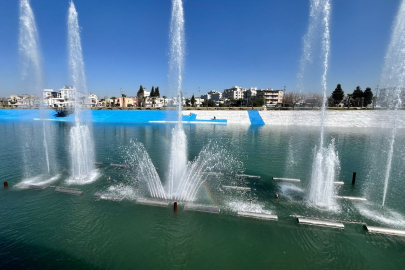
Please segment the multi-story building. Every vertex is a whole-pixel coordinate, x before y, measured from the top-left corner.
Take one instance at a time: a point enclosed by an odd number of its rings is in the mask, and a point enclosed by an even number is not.
[[[263,99],[265,100],[265,104],[268,105],[280,106],[283,102],[284,91],[282,90],[274,90],[270,88],[263,90],[257,90],[256,97],[258,99]]]
[[[59,89],[60,93],[60,97],[66,101],[73,100],[74,102],[75,98],[75,89],[71,86],[67,86],[66,84],[63,88]]]
[[[116,106],[119,107],[123,108],[124,107],[135,107],[137,103],[137,98],[135,97],[119,97],[121,98],[116,98],[114,101]]]
[[[16,95],[10,95],[10,97],[8,100],[8,105],[14,107],[18,107],[29,108],[37,106],[39,106],[39,100],[35,96],[28,94],[18,94]]]
[[[217,90],[213,90],[208,93],[211,95],[211,99],[215,101],[219,101],[222,100],[223,96],[223,93],[221,92],[215,91]]]
[[[223,93],[221,92],[219,92],[215,90],[212,90],[210,91],[206,94],[201,96],[202,99],[205,100],[210,100],[217,101],[222,100]]]
[[[75,105],[76,97],[75,89],[71,86],[65,86],[58,91],[60,92],[56,92],[52,89],[43,89],[43,100],[46,106],[54,108],[65,107],[71,107]],[[77,102],[82,105],[86,107],[96,107],[98,103],[98,95],[90,93],[87,97],[80,93],[77,93]]]
[[[252,87],[250,88],[244,92],[244,104],[251,104],[256,97],[257,93],[257,87]]]
[[[95,94],[90,93],[88,96],[88,101],[89,101],[88,105],[91,107],[96,107],[98,103],[98,96]]]
[[[238,86],[234,86],[228,89],[225,89],[223,93],[223,97],[226,99],[236,100],[243,99],[244,95],[244,93],[246,90],[246,88],[243,88]]]

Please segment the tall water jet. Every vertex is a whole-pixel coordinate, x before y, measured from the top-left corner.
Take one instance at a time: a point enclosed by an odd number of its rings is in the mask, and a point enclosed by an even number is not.
[[[394,112],[392,124],[392,128],[389,145],[386,169],[385,176],[383,198],[382,204],[384,207],[385,204],[392,164],[393,154],[397,130],[397,124],[399,116],[398,111],[402,106],[401,92],[404,85],[405,69],[405,1],[402,1],[393,26],[390,43],[385,57],[385,61],[381,81],[381,85],[385,86],[385,87],[394,89],[393,99],[390,101],[394,108]]]
[[[321,81],[323,97],[321,113],[321,127],[319,145],[315,150],[312,172],[309,196],[309,202],[317,206],[329,208],[334,204],[334,188],[333,183],[338,173],[339,165],[339,160],[334,148],[334,142],[332,141],[329,146],[325,146],[325,138],[324,126],[326,114],[327,94],[327,83],[326,79],[328,68],[328,64],[330,49],[330,34],[329,30],[330,10],[331,9],[330,0],[310,0],[310,19],[308,29],[306,35],[304,36],[303,53],[300,64],[299,81],[302,81],[305,68],[307,62],[312,60],[313,49],[313,45],[317,45],[319,41],[321,45],[322,51],[321,57],[322,61],[322,77]],[[321,33],[320,41],[317,37],[318,33]]]
[[[94,146],[89,125],[83,118],[83,110],[88,100],[85,73],[80,34],[80,30],[78,20],[78,14],[75,8],[73,1],[71,1],[68,13],[68,37],[69,59],[69,65],[72,78],[74,95],[75,124],[70,131],[70,146],[71,174],[73,183],[82,184],[90,181],[95,180],[94,161]]]
[[[33,87],[33,95],[37,94],[42,97],[43,82],[42,73],[42,65],[38,32],[33,11],[28,0],[20,0],[19,13],[20,11],[19,24],[19,49],[22,75],[22,79],[28,81],[29,87]],[[35,146],[31,141],[30,146],[35,147],[39,148],[34,150],[36,154],[41,153],[38,160],[38,155],[36,160],[42,164],[39,165],[32,160],[24,160],[26,166],[31,167],[27,164],[36,164],[34,166],[41,168],[45,168],[43,170],[36,168],[38,173],[50,173],[51,169],[50,160],[50,153],[54,149],[52,139],[50,136],[50,124],[43,120],[45,117],[45,105],[40,99],[40,103],[42,126],[42,139],[36,138],[43,143]],[[26,169],[26,177],[32,172],[32,168]],[[29,151],[29,148],[25,147],[25,151]],[[23,143],[23,145],[27,145],[29,143]]]
[[[185,172],[187,164],[187,147],[186,136],[183,129],[182,118],[182,95],[181,91],[183,70],[184,69],[185,47],[184,18],[183,1],[181,0],[172,0],[172,8],[170,30],[169,38],[171,43],[170,44],[169,77],[169,83],[172,93],[174,92],[177,98],[178,103],[177,107],[178,121],[175,127],[172,131],[170,161],[167,185],[168,183],[168,197],[173,198],[178,189],[180,181]]]

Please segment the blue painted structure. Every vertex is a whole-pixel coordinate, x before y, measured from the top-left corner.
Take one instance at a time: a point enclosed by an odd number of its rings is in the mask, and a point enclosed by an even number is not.
[[[177,121],[178,117],[178,111],[152,110],[148,111],[142,110],[129,111],[125,110],[86,110],[82,112],[82,116],[86,121],[112,123],[139,123],[162,122],[170,122]],[[29,121],[41,119],[41,111],[39,110],[2,109],[0,112],[0,121]],[[200,123],[227,124],[227,119],[198,120],[196,114],[192,113],[189,115],[182,115],[183,122]],[[43,110],[42,113],[43,119],[54,121],[67,122],[74,122],[74,114],[67,117],[55,117],[56,112],[52,110]]]
[[[252,125],[265,125],[265,124],[262,118],[259,113],[259,111],[255,110],[249,110],[248,113],[250,121]]]

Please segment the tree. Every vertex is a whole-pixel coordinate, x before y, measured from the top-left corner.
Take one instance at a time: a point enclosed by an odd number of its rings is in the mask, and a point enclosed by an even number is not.
[[[150,93],[150,97],[155,97],[155,92],[154,87],[153,85]]]
[[[290,92],[286,94],[285,93],[283,100],[285,105],[286,105],[289,107],[291,107],[295,108],[296,104],[305,99],[305,95],[303,93],[299,92]]]
[[[157,86],[155,90],[155,95],[156,97],[160,97],[159,87]]]
[[[213,100],[209,99],[210,100],[206,100],[202,102],[202,106],[211,107],[215,107],[216,105],[216,104]]]
[[[115,106],[115,100],[118,99],[114,96],[109,99],[113,100],[113,105],[111,106]]]
[[[165,104],[167,97],[168,96],[163,96],[164,101],[163,99],[164,103],[164,108],[166,104]],[[157,91],[158,91],[158,90],[157,89]]]
[[[361,90],[360,86],[357,86],[355,90],[354,90],[352,94],[352,98],[357,106],[360,106],[362,104],[362,100],[364,96],[364,92]]]
[[[372,91],[370,87],[367,87],[365,91],[364,92],[364,104],[362,105],[366,106],[372,103],[373,99],[373,95]]]
[[[140,84],[140,88],[137,93],[138,94],[144,94],[143,86],[141,85]]]
[[[253,106],[256,107],[262,107],[265,103],[265,99],[263,98],[261,99],[255,99],[253,102]]]
[[[232,98],[231,97],[227,97],[228,101],[229,108],[230,110],[231,100]]]
[[[194,96],[194,93],[191,98],[191,105],[194,107],[196,100]]]
[[[344,92],[341,87],[341,84],[338,84],[336,88],[332,93],[332,97],[335,105],[337,105],[343,100],[344,96]]]
[[[124,98],[128,96],[126,94],[122,94],[120,95]]]
[[[312,107],[310,108],[318,107],[322,106],[323,102],[323,95],[322,95],[318,93],[309,92],[306,96],[306,98],[305,103]]]
[[[144,91],[142,85],[140,85],[140,89],[138,90],[137,95],[138,106],[141,107],[143,103],[144,99],[143,100],[144,95]]]
[[[148,98],[144,96],[142,97],[143,103],[142,102],[143,107],[146,107],[146,99]]]
[[[347,107],[349,110],[352,100],[352,94],[347,94]]]

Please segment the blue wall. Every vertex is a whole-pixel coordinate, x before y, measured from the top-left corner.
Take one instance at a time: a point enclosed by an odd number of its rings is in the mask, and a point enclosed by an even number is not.
[[[118,123],[148,123],[151,121],[177,121],[178,117],[178,111],[152,110],[148,111],[140,110],[131,111],[121,110],[88,110],[82,112],[84,120],[95,122]],[[8,109],[10,110],[0,109],[0,121],[30,121],[41,118],[41,110],[28,110]],[[74,114],[67,117],[55,117],[55,111],[51,110],[42,110],[43,119],[58,121],[66,121],[70,122],[74,121]],[[182,116],[183,121],[203,122],[222,123],[226,123],[227,119],[203,120],[196,120],[196,114]]]
[[[262,118],[259,113],[259,111],[253,110],[249,110],[248,112],[250,121],[252,125],[265,125],[265,124]]]

